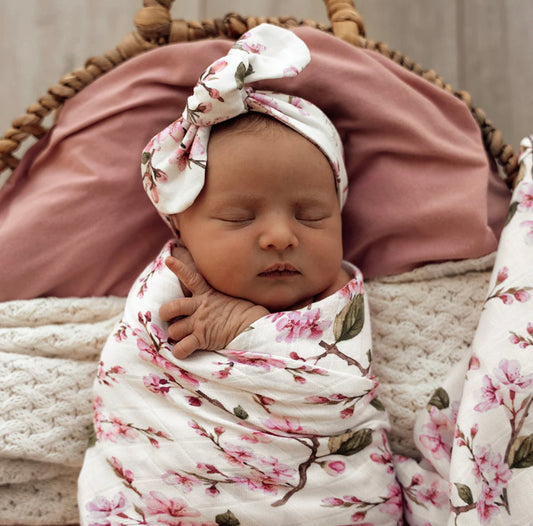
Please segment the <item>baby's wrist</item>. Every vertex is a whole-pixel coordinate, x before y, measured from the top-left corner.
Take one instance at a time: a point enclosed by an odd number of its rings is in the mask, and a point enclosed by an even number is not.
[[[251,325],[261,318],[270,314],[270,312],[264,307],[259,305],[255,305],[247,311],[242,324],[239,329],[239,334],[245,330]]]

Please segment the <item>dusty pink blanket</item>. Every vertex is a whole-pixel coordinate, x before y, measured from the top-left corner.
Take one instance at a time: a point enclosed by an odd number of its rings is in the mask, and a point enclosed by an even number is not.
[[[196,80],[207,64],[226,53],[231,43],[220,39],[168,46],[139,56],[101,77],[66,103],[55,128],[32,150],[0,195],[0,265],[1,269],[0,300],[33,298],[41,295],[72,296],[126,295],[134,279],[155,255],[169,234],[144,194],[139,167],[141,151],[150,138],[178,116]],[[311,65],[297,78],[262,85],[309,99],[327,113],[338,129],[344,142],[350,187],[343,218],[345,258],[360,267],[366,278],[403,272],[428,262],[478,257],[495,250],[510,196],[503,184],[496,179],[481,142],[479,129],[466,107],[459,100],[376,53],[353,47],[324,32],[307,28],[295,30],[311,49]]]

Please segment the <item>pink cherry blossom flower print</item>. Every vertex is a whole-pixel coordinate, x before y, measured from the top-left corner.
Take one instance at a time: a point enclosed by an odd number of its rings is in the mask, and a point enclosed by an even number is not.
[[[522,392],[532,385],[533,381],[533,374],[522,376],[520,369],[520,363],[515,360],[502,360],[499,364],[499,368],[495,370],[495,375],[498,380],[511,391],[518,392]]]
[[[336,476],[343,473],[346,467],[345,463],[341,461],[331,461],[329,462],[325,462],[321,463],[321,466],[328,475],[332,476]]]
[[[281,483],[285,480],[290,480],[296,475],[297,471],[289,466],[281,462],[276,457],[271,456],[267,458],[263,458],[260,460],[261,464],[268,467],[267,474],[275,480]]]
[[[201,485],[201,481],[196,476],[189,474],[182,474],[169,470],[163,474],[161,478],[168,485],[175,485],[179,486],[184,493],[188,493],[192,491],[193,487]]]
[[[360,522],[363,521],[366,517],[366,513],[364,512],[355,512],[350,517],[354,524],[358,526],[374,526],[374,523],[364,522]]]
[[[276,495],[281,485],[274,479],[268,475],[258,471],[254,471],[245,477],[231,477],[231,481],[252,491],[259,491],[271,495]]]
[[[294,435],[308,434],[304,428],[300,425],[299,421],[295,418],[291,418],[280,416],[273,416],[262,423],[268,429],[276,434],[281,433],[281,434]]]
[[[500,284],[508,278],[508,267],[504,266],[498,271],[497,276],[496,285],[498,285]]]
[[[488,447],[476,447],[474,451],[474,465],[473,472],[477,480],[482,483],[481,494],[478,501],[477,506],[478,517],[483,524],[488,524],[493,516],[499,511],[499,506],[495,503],[506,487],[512,476],[511,470],[505,462],[503,462],[501,454],[492,452]]]
[[[194,421],[189,421],[188,424],[198,435],[203,437],[207,437],[209,436],[206,430],[196,422]]]
[[[198,136],[196,136],[191,146],[190,153],[190,157],[192,158],[196,158],[202,156],[206,153],[206,149],[204,144],[202,142]]]
[[[484,472],[489,470],[490,464],[490,451],[487,447],[481,446],[476,446],[474,453],[474,466],[472,471],[475,477],[478,482],[483,480]]]
[[[347,283],[343,288],[339,290],[339,294],[344,298],[348,300],[352,299],[355,296],[364,292],[364,288],[363,281],[356,278],[354,278]]]
[[[522,212],[527,211],[533,209],[533,183],[524,183],[519,187],[517,198],[519,202],[518,207],[518,211]]]
[[[421,434],[419,438],[422,445],[430,451],[435,459],[450,458],[451,452],[451,438],[453,435],[453,425],[443,412],[439,411],[437,407],[431,406],[429,413],[430,422],[423,425],[422,428],[426,434]]]
[[[213,497],[219,496],[220,492],[215,485],[211,485],[205,489],[205,493],[210,496]]]
[[[438,508],[442,508],[444,506],[449,503],[449,498],[447,492],[443,492],[439,484],[440,481],[434,480],[430,487],[425,487],[418,490],[416,494],[419,501],[429,504]]]
[[[381,512],[389,514],[396,517],[401,517],[403,507],[402,502],[402,491],[398,483],[392,483],[387,485],[388,493],[386,498],[386,502],[379,507],[379,509]]]
[[[118,383],[117,375],[122,375],[126,373],[125,369],[122,367],[117,365],[109,368],[110,369],[105,369],[105,365],[103,361],[100,361],[97,372],[97,381],[102,384],[109,386],[113,386],[113,383]]]
[[[115,457],[111,457],[111,459],[108,459],[109,464],[111,465],[115,472],[118,476],[129,484],[131,484],[134,480],[134,476],[132,471],[124,468],[121,462]]]
[[[216,74],[217,73],[224,70],[227,67],[228,63],[226,60],[220,59],[211,65],[204,75],[202,75],[202,80],[204,81],[208,81],[214,79]]]
[[[471,370],[478,370],[480,367],[480,361],[477,355],[473,354],[472,355],[469,362],[468,369]]]
[[[108,438],[114,442],[118,439],[123,439],[129,441],[133,440],[134,438],[138,436],[138,432],[120,418],[114,415],[110,415],[108,423],[112,425],[108,432]]]
[[[152,138],[143,151],[150,153],[152,149],[155,151],[159,151],[162,149],[162,145],[168,137],[171,137],[175,142],[179,143],[185,132],[183,125],[183,118],[181,117],[162,130],[155,136]]]
[[[115,341],[119,342],[123,341],[127,339],[127,331],[129,327],[130,329],[129,325],[121,320],[117,328],[113,334]]]
[[[182,518],[187,517],[197,517],[201,515],[199,511],[190,509],[185,501],[177,497],[172,499],[157,491],[152,491],[145,497],[146,513],[156,518],[157,523],[161,524],[165,524],[169,526],[192,526],[192,524],[200,524],[196,521],[183,521]],[[215,526],[215,523],[210,523]]]
[[[183,125],[183,118],[178,118],[180,119],[175,120],[171,125],[167,127],[168,134],[175,142],[179,144],[186,132],[186,131]]]
[[[169,392],[171,386],[168,380],[164,378],[161,378],[154,374],[150,372],[149,376],[144,376],[142,380],[145,387],[151,392],[155,394],[160,394],[164,396]]]
[[[272,368],[283,369],[287,367],[287,365],[284,361],[266,354],[260,354],[244,351],[227,350],[223,352],[232,362],[263,369],[265,372],[269,372]]]
[[[262,113],[273,115],[275,110],[279,110],[279,105],[277,101],[271,97],[251,90],[249,92],[247,89],[247,102],[250,109],[259,108]],[[284,122],[288,122],[289,118],[284,114],[279,111],[276,115],[276,119]]]
[[[370,458],[373,462],[387,466],[387,472],[391,474],[394,470],[393,462],[393,458],[387,442],[387,436],[385,433],[381,433],[381,440],[382,444],[379,448],[381,453],[371,453]]]
[[[530,294],[524,289],[520,289],[522,290],[519,290],[514,293],[514,297],[518,302],[523,303],[528,302],[530,299]]]
[[[124,513],[124,509],[126,505],[126,500],[125,495],[121,492],[110,499],[100,496],[95,497],[94,499],[86,504],[86,509],[89,513],[89,517],[94,520],[96,525],[105,526],[110,525],[111,523],[110,519],[121,515]]]
[[[250,434],[244,434],[240,436],[240,439],[244,441],[249,442],[253,444],[262,443],[267,444],[272,442],[272,439],[266,434],[262,432],[257,431]]]
[[[498,296],[501,301],[506,305],[509,305],[513,303],[513,296],[510,294],[502,294]]]
[[[300,114],[304,116],[308,116],[310,115],[305,109],[305,101],[299,97],[293,96],[292,95],[289,99],[290,104],[298,110]]]
[[[487,375],[485,375],[482,380],[482,384],[481,395],[482,401],[475,406],[474,405],[474,410],[481,412],[485,412],[498,406],[502,404],[503,396],[499,389],[499,385],[493,382],[493,379]]]
[[[509,337],[509,341],[514,345],[518,345],[520,342],[520,337],[513,333]]]
[[[300,71],[301,70],[293,66],[289,66],[291,67],[286,67],[283,71],[283,76],[286,77],[293,77],[298,75]]]
[[[328,319],[321,319],[321,315],[320,308],[301,311],[292,311],[284,314],[276,323],[276,329],[279,333],[276,339],[279,342],[284,341],[288,343],[300,338],[316,340],[322,338],[323,332],[333,323]]]
[[[527,220],[529,221],[524,221],[520,223],[520,227],[524,227],[528,230],[527,231],[525,235],[525,243],[528,245],[533,245],[533,221],[531,220]]]
[[[354,406],[352,406],[342,410],[340,413],[341,418],[344,419],[349,418],[353,415],[354,411]]]
[[[259,54],[263,53],[267,49],[265,45],[259,43],[247,42],[240,42],[240,48],[249,53],[254,54]]]
[[[165,267],[164,261],[166,257],[167,256],[162,256],[160,255],[154,259],[151,263],[148,269],[148,272],[151,273],[158,272],[162,271]]]
[[[331,507],[341,506],[344,504],[344,500],[340,498],[336,497],[329,497],[321,500],[322,503],[327,506],[333,506]]]
[[[193,396],[185,396],[185,398],[190,406],[197,407],[203,406],[202,405],[203,403],[201,399],[197,397]]]
[[[476,505],[476,510],[481,523],[482,524],[490,524],[493,516],[499,513],[499,508],[492,500],[488,499],[480,499]]]
[[[254,459],[254,454],[249,448],[245,448],[237,445],[227,444],[224,449],[224,456],[231,464],[239,466],[245,466],[247,462]]]

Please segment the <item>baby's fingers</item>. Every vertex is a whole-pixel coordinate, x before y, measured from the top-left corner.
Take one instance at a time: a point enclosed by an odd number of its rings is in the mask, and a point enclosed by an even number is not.
[[[169,336],[175,341],[179,341],[183,339],[192,333],[194,329],[194,323],[191,317],[185,317],[176,321],[169,326],[168,331]]]
[[[174,257],[170,256],[165,259],[166,265],[178,278],[186,288],[194,294],[200,294],[209,290],[209,286],[201,275],[196,270],[192,264],[187,264]]]
[[[190,316],[197,310],[197,301],[193,298],[179,298],[163,303],[159,309],[159,316],[164,321],[170,322],[172,319],[184,316]]]
[[[175,357],[179,359],[184,359],[194,352],[200,349],[200,344],[198,340],[194,334],[190,334],[176,343],[172,352]]]

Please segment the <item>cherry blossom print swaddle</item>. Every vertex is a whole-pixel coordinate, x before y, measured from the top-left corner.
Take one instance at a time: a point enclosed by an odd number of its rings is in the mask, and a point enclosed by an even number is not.
[[[530,499],[533,478],[531,452],[533,425],[530,409],[533,399],[532,331],[533,249],[532,236],[533,214],[532,141],[526,139],[521,157],[522,180],[515,189],[487,297],[471,352],[438,388],[417,420],[414,436],[424,462],[391,454],[387,439],[388,423],[385,409],[380,402],[378,379],[373,376],[370,325],[362,278],[354,268],[352,281],[339,292],[304,309],[272,314],[258,321],[221,352],[198,352],[185,361],[174,360],[165,326],[157,316],[159,305],[181,294],[177,279],[162,263],[171,250],[171,241],[137,281],[128,298],[124,316],[104,348],[94,389],[94,420],[97,444],[89,448],[79,482],[79,502],[82,525],[179,524],[183,525],[276,524],[296,525],[399,524],[402,519],[409,525],[527,524],[532,521]]]
[[[172,249],[170,242],[151,266],[146,269],[129,295],[124,317],[104,348],[95,385],[94,413],[97,444],[89,449],[80,479],[80,505],[83,524],[325,524],[348,524],[358,509],[375,524],[395,524],[401,514],[401,491],[396,481],[386,438],[387,418],[375,397],[376,379],[372,376],[370,330],[361,274],[357,270],[349,284],[335,294],[304,309],[272,314],[257,321],[221,352],[198,352],[183,362],[172,357],[171,342],[157,313],[160,303],[180,294],[179,283],[162,262]]]

